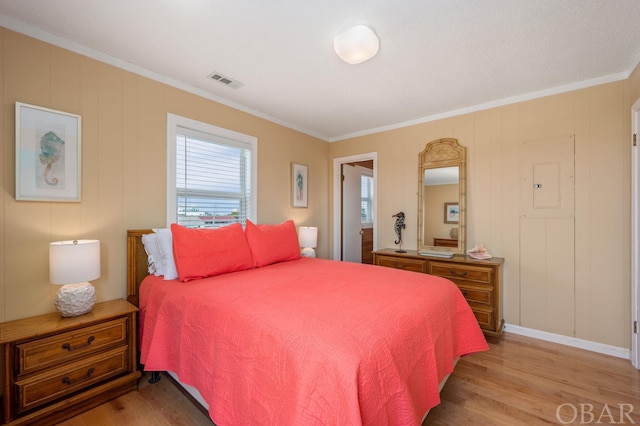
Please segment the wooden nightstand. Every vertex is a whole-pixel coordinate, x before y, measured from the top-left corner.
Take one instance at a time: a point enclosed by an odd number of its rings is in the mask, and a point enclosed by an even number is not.
[[[137,369],[136,355],[136,307],[121,299],[95,305],[91,312],[77,317],[63,318],[57,312],[0,324],[0,342],[3,346],[5,359],[2,424],[21,425],[54,424],[137,388],[137,381],[141,374]]]

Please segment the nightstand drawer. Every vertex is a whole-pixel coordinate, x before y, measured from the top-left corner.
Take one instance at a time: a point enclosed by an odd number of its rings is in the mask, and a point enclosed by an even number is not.
[[[463,280],[489,284],[492,284],[492,269],[490,268],[468,265],[459,265],[448,263],[440,263],[431,261],[430,274],[441,276],[453,280]]]
[[[426,261],[414,259],[395,257],[377,256],[376,264],[380,266],[388,267],[410,271],[417,272],[426,273]]]
[[[39,406],[115,376],[128,371],[129,367],[128,352],[128,346],[122,346],[112,350],[57,369],[46,371],[15,383],[18,401],[17,412],[19,413]]]
[[[105,348],[127,343],[127,317],[118,319],[93,326],[80,329],[50,337],[16,345],[18,364],[18,376],[30,373],[46,367],[87,355]]]

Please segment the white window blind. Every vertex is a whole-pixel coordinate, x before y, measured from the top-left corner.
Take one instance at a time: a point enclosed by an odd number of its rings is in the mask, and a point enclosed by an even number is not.
[[[172,187],[169,196],[172,204],[169,208],[170,213],[168,222],[173,222],[193,228],[215,228],[234,223],[240,223],[244,226],[247,218],[253,219],[255,215],[255,145],[250,143],[178,125],[173,126],[173,162],[173,173],[169,173]],[[212,126],[213,129],[224,130]]]

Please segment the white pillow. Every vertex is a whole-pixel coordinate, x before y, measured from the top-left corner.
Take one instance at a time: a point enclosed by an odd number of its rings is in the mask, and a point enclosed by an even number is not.
[[[164,280],[172,280],[178,278],[177,270],[175,264],[173,253],[172,235],[170,228],[163,228],[161,229],[153,229],[157,236],[158,247],[160,252],[164,270]]]
[[[164,269],[162,257],[158,243],[157,234],[151,233],[142,235],[142,242],[144,246],[145,251],[148,257],[148,272],[153,275],[158,276],[164,275]]]

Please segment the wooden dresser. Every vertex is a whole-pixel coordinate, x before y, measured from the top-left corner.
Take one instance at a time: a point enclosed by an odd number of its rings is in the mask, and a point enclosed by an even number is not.
[[[63,318],[57,312],[0,324],[0,342],[3,346],[5,358],[2,423],[13,425],[51,425],[89,409],[137,388],[137,381],[141,374],[137,369],[136,352],[136,307],[121,299],[95,305],[91,312],[77,317]]]
[[[503,284],[502,273],[504,259],[495,257],[485,260],[477,260],[468,256],[458,255],[451,258],[442,258],[422,256],[415,250],[406,250],[406,253],[398,253],[393,249],[385,249],[372,252],[374,265],[389,267],[440,276],[451,280],[458,286],[472,309],[481,328],[486,336],[501,337],[504,325],[502,299],[502,288]]]

